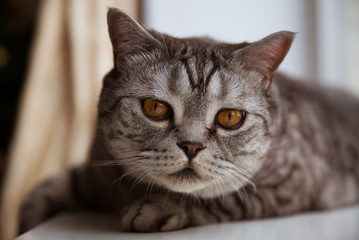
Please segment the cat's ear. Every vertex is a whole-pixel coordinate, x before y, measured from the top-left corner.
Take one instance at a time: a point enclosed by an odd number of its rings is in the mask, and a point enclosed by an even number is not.
[[[262,82],[265,89],[269,88],[270,85],[275,74],[275,72],[278,67],[283,60],[289,50],[293,40],[295,36],[295,33],[287,31],[282,31],[270,35],[257,42],[255,42],[244,48],[238,51],[238,55],[239,53],[241,63],[245,66],[246,69],[253,70],[259,73],[263,76]]]
[[[131,17],[125,13],[119,10],[114,8],[110,8],[107,14],[108,29],[111,41],[113,46],[113,50],[115,55],[115,62],[119,61],[123,57],[129,54],[147,50],[157,46],[157,47],[162,44],[156,39],[147,31],[135,20]]]

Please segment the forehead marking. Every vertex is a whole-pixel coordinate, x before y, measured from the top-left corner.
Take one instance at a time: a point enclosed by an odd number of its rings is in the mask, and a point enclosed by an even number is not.
[[[189,79],[189,83],[190,83],[192,91],[195,89],[196,85],[194,81],[193,74],[194,76],[192,69],[190,67],[189,60],[188,58],[184,58],[183,57],[182,62],[184,65]]]
[[[205,53],[200,54],[187,58],[183,58],[182,61],[185,67],[188,76],[192,91],[197,88],[204,92],[208,89],[207,88],[211,81],[212,77],[219,67],[216,61],[213,51],[209,58],[207,58]]]

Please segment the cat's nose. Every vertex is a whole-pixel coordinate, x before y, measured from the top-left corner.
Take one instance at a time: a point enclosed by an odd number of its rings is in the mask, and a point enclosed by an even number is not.
[[[182,142],[178,144],[177,144],[185,153],[189,160],[190,160],[195,157],[198,153],[200,151],[204,149],[203,145],[200,143],[196,143],[185,141],[186,142]]]

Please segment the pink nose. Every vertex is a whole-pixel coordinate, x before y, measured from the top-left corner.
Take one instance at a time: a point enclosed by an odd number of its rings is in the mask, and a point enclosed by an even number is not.
[[[180,142],[182,143],[177,144],[184,152],[188,158],[190,160],[195,157],[198,153],[200,151],[204,149],[203,145],[200,143],[194,143],[186,141],[184,142]]]

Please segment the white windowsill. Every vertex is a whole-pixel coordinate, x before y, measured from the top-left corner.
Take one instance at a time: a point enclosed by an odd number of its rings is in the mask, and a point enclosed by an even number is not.
[[[355,240],[359,239],[359,206],[356,206],[332,211],[313,213],[307,213],[293,216],[263,220],[249,221],[211,225],[207,226],[192,228],[179,231],[164,233],[141,234],[135,233],[124,233],[118,231],[119,221],[116,217],[104,214],[87,212],[78,212],[61,214],[19,237],[15,240],[62,240],[66,239],[87,240],[97,239],[106,240],[138,240],[142,239],[151,240],[165,239],[192,240],[210,240],[214,239],[229,240],[234,239],[249,240],[276,239],[274,240],[289,239],[305,240],[309,239],[342,240]]]

